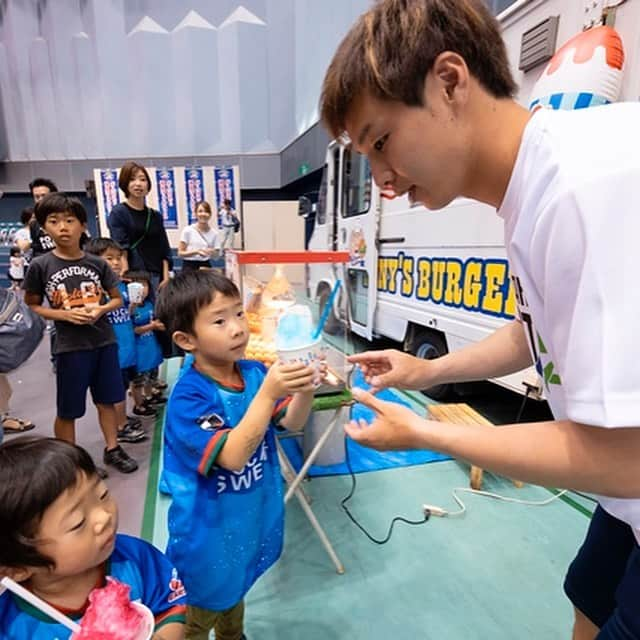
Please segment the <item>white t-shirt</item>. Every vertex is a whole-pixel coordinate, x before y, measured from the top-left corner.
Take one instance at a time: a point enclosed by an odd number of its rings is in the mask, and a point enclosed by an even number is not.
[[[234,227],[235,223],[235,211],[231,209],[228,210],[223,208],[222,211],[222,226],[227,228]]]
[[[187,251],[192,251],[200,249],[218,249],[220,244],[219,239],[219,232],[211,226],[208,231],[204,232],[196,228],[196,224],[192,224],[184,228],[181,233],[180,241],[185,243]],[[212,256],[201,256],[196,254],[187,258],[189,260],[206,262]]]
[[[622,103],[573,111],[537,110],[527,125],[503,203],[498,213],[505,220],[505,240],[521,318],[525,322],[538,372],[545,382],[545,393],[556,419],[569,419],[576,422],[606,428],[640,427],[640,289],[637,279],[640,268],[640,196],[640,145],[635,134],[640,120],[640,103]],[[599,501],[608,512],[632,526],[640,543],[640,499],[617,499],[601,497]]]
[[[14,242],[16,245],[18,241],[27,241],[31,242],[31,236],[30,231],[28,227],[22,227],[15,232],[14,237]]]
[[[19,256],[10,256],[9,263],[9,273],[12,278],[20,280],[24,279],[24,268],[25,262],[23,257]]]

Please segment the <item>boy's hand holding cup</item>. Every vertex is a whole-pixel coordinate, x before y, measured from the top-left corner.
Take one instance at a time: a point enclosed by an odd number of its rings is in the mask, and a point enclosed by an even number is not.
[[[312,382],[314,388],[319,387],[326,373],[326,353],[321,337],[313,337],[313,331],[311,313],[309,309],[302,305],[294,305],[280,317],[276,332],[276,344],[279,360],[284,363],[298,363],[308,366],[315,373]]]
[[[271,400],[275,401],[284,396],[302,392],[310,392],[314,390],[314,379],[316,372],[313,368],[308,366],[301,362],[285,363],[281,361],[276,361],[269,369],[263,383],[263,388]]]

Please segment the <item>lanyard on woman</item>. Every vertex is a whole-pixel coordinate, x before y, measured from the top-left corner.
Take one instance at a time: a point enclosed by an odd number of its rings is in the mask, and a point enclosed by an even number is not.
[[[135,242],[130,245],[129,250],[133,250],[137,248],[137,247],[142,241],[146,236],[150,226],[151,216],[151,212],[150,208],[146,207],[147,215],[144,230],[142,236],[135,241]]]

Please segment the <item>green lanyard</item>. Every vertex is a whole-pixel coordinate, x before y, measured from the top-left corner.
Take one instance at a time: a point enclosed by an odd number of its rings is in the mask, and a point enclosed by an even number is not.
[[[151,210],[148,208],[146,208],[147,214],[144,231],[141,237],[134,242],[130,245],[129,250],[133,250],[137,248],[137,247],[142,241],[146,236],[149,229],[151,218]]]

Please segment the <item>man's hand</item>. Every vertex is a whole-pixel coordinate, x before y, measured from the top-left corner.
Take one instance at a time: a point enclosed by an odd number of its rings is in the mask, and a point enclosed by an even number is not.
[[[315,370],[299,362],[285,364],[278,361],[273,364],[269,369],[263,382],[262,387],[269,398],[275,402],[277,399],[290,394],[301,392],[313,391],[314,387],[313,382],[315,374]]]
[[[166,329],[165,325],[159,320],[157,319],[153,319],[150,324],[153,325],[153,330],[160,331],[165,331]]]
[[[370,351],[349,356],[347,361],[359,365],[365,377],[366,382],[372,386],[371,392],[375,393],[387,387],[418,390],[434,385],[435,380],[425,380],[425,372],[429,365],[428,361],[421,359],[397,350],[388,349],[379,351]]]
[[[345,432],[355,441],[364,446],[379,450],[400,450],[422,448],[423,444],[421,438],[424,434],[424,427],[427,423],[407,407],[396,403],[384,401],[377,398],[372,394],[359,389],[353,389],[354,400],[363,404],[375,412],[375,418],[371,424],[367,424],[364,420],[352,421],[345,425]]]

